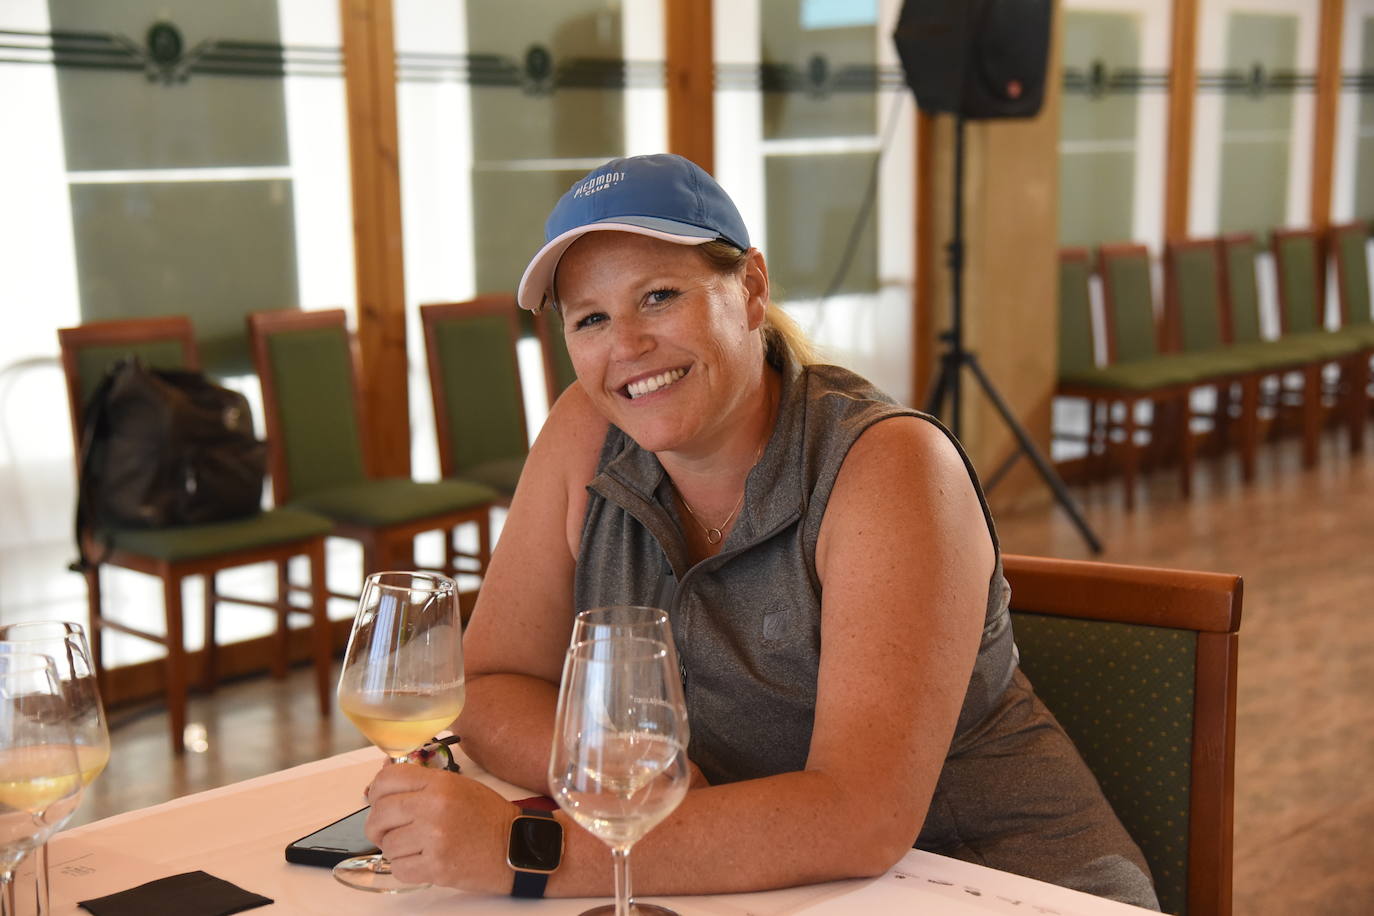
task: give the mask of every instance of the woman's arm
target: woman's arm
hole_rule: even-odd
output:
[[[575,546],[586,504],[585,483],[592,478],[607,425],[575,384],[558,400],[530,452],[464,637],[468,701],[455,729],[462,735],[464,750],[493,774],[515,784],[545,791],[554,710],[563,657],[571,634]]]
[[[855,443],[840,473],[823,522],[816,558],[824,589],[818,704],[806,770],[690,792],[678,810],[634,847],[635,889],[646,894],[744,891],[880,873],[904,855],[919,832],[956,723],[979,643],[994,552],[976,495],[956,450],[938,429],[917,418],[899,418],[876,424]],[[373,784],[375,807],[368,834],[384,848],[401,880],[425,880],[495,893],[509,892],[512,876],[503,863],[504,839],[514,808],[469,780],[418,768],[388,767]],[[551,896],[609,894],[612,881],[607,847],[560,814],[567,839],[563,865],[548,883]]]

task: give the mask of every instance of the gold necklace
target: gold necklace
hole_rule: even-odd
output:
[[[690,515],[704,531],[708,543],[712,545],[719,544],[723,537],[722,529],[727,526],[741,506],[744,498],[744,493],[742,492],[739,500],[719,527],[710,527],[703,523],[679,491],[678,497]]]
[[[731,521],[742,506],[745,494],[743,488],[740,498],[727,516],[718,527],[707,526],[697,515],[680,491],[674,486],[679,499],[695,522],[701,527],[705,534],[708,543],[713,546],[719,544],[723,538],[723,529],[729,525]],[[762,454],[763,444],[760,444],[751,467],[757,463]]]

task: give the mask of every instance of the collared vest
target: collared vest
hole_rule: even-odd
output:
[[[891,417],[914,416],[935,424],[954,442],[974,484],[997,551],[996,536],[981,487],[963,449],[935,418],[896,403],[856,374],[834,366],[814,365],[801,368],[783,366],[778,416],[768,444],[747,479],[743,507],[719,553],[692,565],[681,529],[687,520],[677,513],[670,480],[657,458],[613,425],[607,433],[590,491],[573,588],[576,611],[616,604],[657,605],[668,612],[680,661],[691,730],[689,754],[713,785],[804,769],[812,735],[821,645],[821,586],[815,567],[815,549],[826,506],[844,458],[855,440],[872,424]],[[980,722],[1004,693],[1017,664],[1007,605],[1009,596],[999,553],[990,580],[981,643],[956,729],[956,737]]]

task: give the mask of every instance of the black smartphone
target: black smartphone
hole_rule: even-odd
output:
[[[370,808],[365,807],[287,845],[285,852],[286,861],[299,864],[330,867],[345,859],[379,852],[378,848],[368,841],[364,832],[364,824]]]

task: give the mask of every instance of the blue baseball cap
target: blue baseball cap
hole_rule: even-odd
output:
[[[733,201],[710,175],[690,160],[669,153],[613,159],[575,182],[559,201],[545,223],[545,245],[537,252],[525,270],[518,288],[517,301],[521,307],[536,312],[551,299],[554,273],[565,250],[584,233],[600,230],[626,231],[688,246],[720,239],[744,251],[750,247],[747,229]]]

